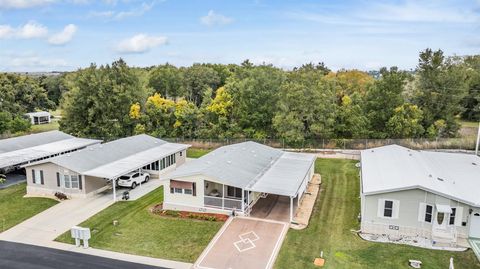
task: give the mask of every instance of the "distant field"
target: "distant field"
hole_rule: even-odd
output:
[[[208,149],[190,148],[187,151],[187,157],[190,158],[198,158],[208,153],[213,150]]]

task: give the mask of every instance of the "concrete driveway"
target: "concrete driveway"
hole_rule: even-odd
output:
[[[74,199],[63,201],[52,207],[15,226],[0,234],[0,240],[46,246],[57,237],[69,229],[73,226],[77,225],[92,216],[104,209],[113,203],[112,196],[103,196],[99,195],[94,197]]]
[[[269,194],[266,198],[259,199],[257,203],[253,207],[250,216],[261,219],[267,219],[279,221],[284,222],[290,222],[290,197]]]
[[[254,269],[271,269],[288,229],[288,223],[261,219],[237,217],[235,218],[230,218],[211,242],[196,262],[193,268],[206,269],[221,269],[225,268],[234,269],[241,269],[245,268]]]

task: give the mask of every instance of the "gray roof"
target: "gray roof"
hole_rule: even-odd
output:
[[[108,178],[114,178],[131,171],[142,167],[152,162],[160,159],[166,156],[187,148],[188,145],[169,143],[163,140],[142,134],[142,135],[133,136],[112,141],[107,143],[95,145],[79,151],[49,159],[43,162],[51,162],[68,169],[86,175]]]
[[[413,150],[397,145],[390,145],[361,151],[362,190],[365,195],[413,189],[421,189],[475,206],[480,206],[480,197],[477,190],[480,189],[480,157],[471,154],[424,151]]]
[[[292,153],[273,148],[257,143],[249,141],[249,142],[240,143],[221,147],[207,154],[196,160],[191,161],[180,167],[175,171],[165,177],[171,179],[194,175],[204,175],[215,179],[219,182],[228,185],[249,190],[272,193],[282,195],[295,196],[302,180],[305,176],[315,159],[313,154]],[[285,162],[287,158],[294,159],[298,161],[293,167],[290,162]]]
[[[67,134],[60,131],[50,131],[41,133],[28,135],[0,140],[0,153],[8,152],[32,147],[54,142],[67,139],[74,138],[73,136]]]
[[[51,113],[46,111],[40,111],[36,112],[32,112],[24,114],[27,115],[31,117],[42,117],[51,116]]]
[[[29,135],[18,137],[0,140],[0,168],[14,166],[26,163],[67,151],[76,150],[91,145],[102,142],[99,140],[94,140],[81,138],[77,138],[59,131],[51,131],[42,133]]]

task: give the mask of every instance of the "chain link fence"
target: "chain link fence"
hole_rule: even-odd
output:
[[[196,148],[212,149],[227,145],[248,141],[253,141],[277,148],[293,149],[306,151],[325,150],[359,150],[395,144],[418,150],[463,150],[467,151],[474,150],[476,141],[473,136],[468,138],[449,138],[427,139],[422,138],[410,139],[321,139],[309,140],[299,143],[288,143],[282,139],[205,139],[175,138],[160,138],[170,142],[189,144]]]

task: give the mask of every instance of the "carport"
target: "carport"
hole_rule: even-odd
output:
[[[259,197],[266,197],[266,195],[276,195],[290,198],[289,199],[289,219],[292,223],[295,210],[306,189],[308,183],[313,176],[315,155],[310,154],[304,154],[285,152],[261,177],[251,182],[246,188],[248,196],[251,192],[263,193],[264,195]],[[250,202],[250,211],[254,208],[256,201],[251,201],[249,197],[246,199]]]
[[[167,143],[160,146],[141,152],[132,155],[109,163],[81,173],[86,176],[101,178],[103,178],[112,182],[113,194],[113,200],[116,201],[116,180],[121,176],[129,173],[135,171],[141,172],[143,167],[161,160],[165,156],[169,156],[179,151],[183,150],[188,146],[179,144]]]

